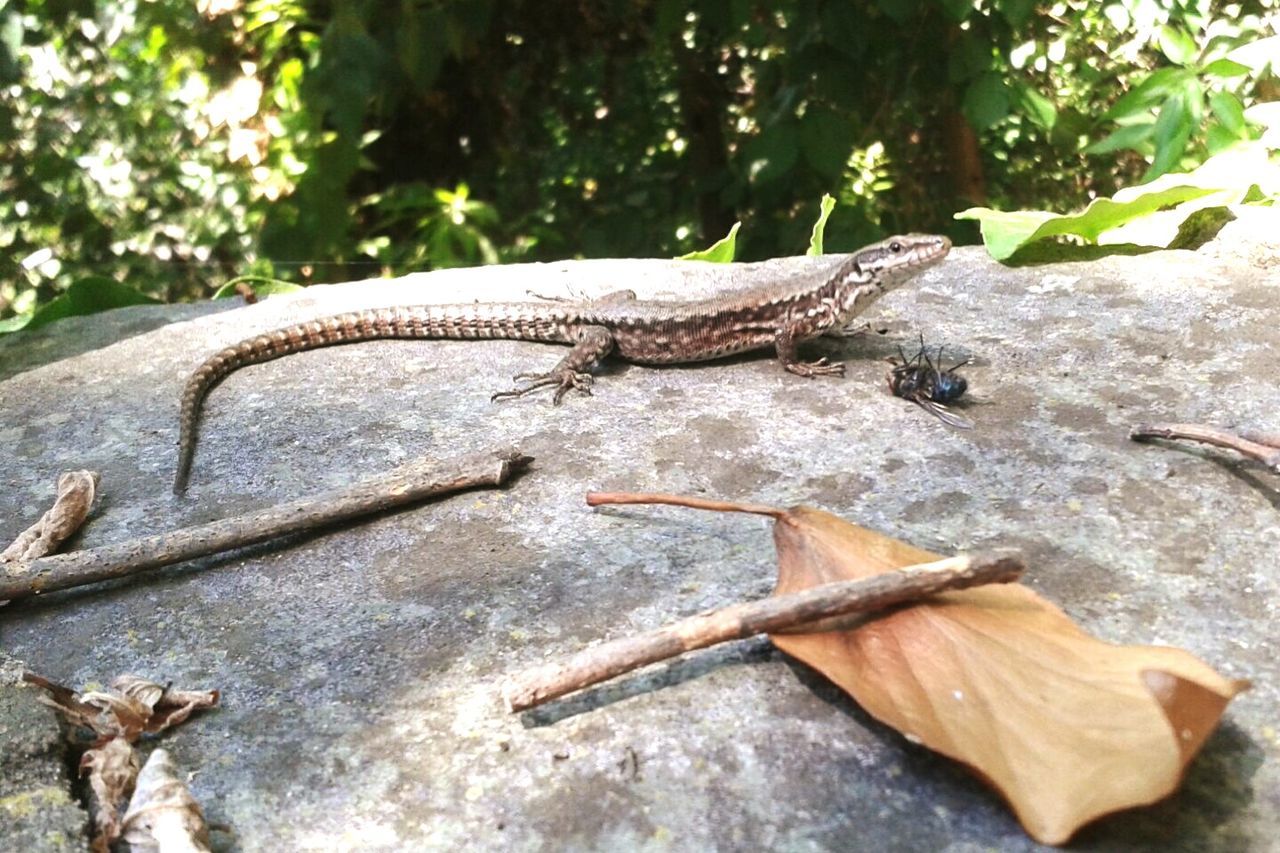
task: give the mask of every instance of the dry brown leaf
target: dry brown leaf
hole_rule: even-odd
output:
[[[36,522],[16,538],[0,555],[0,563],[30,561],[50,554],[82,525],[92,507],[100,474],[95,472],[83,470],[62,473],[57,484],[57,497],[53,506]]]
[[[112,690],[143,704],[149,713],[154,710],[166,691],[166,687],[143,677],[130,674],[124,674],[113,680],[110,685]]]
[[[776,646],[813,666],[848,692],[875,717],[921,743],[970,766],[1005,797],[1030,835],[1044,844],[1064,844],[1079,827],[1104,814],[1161,800],[1177,788],[1187,765],[1216,725],[1229,700],[1249,684],[1224,678],[1188,652],[1170,647],[1114,646],[1087,635],[1058,608],[1020,584],[1008,584],[942,594],[926,602],[873,619],[852,630],[815,634],[771,636]],[[817,510],[800,507],[776,517],[775,540],[779,555],[778,593],[793,592],[819,584],[868,576],[939,557]]]
[[[133,850],[160,853],[206,853],[210,850],[208,830],[202,811],[182,780],[178,778],[170,756],[166,750],[157,747],[150,755],[138,778],[136,789],[123,820],[123,837]]]
[[[146,707],[125,697],[97,692],[90,692],[83,695],[31,672],[24,672],[23,680],[44,689],[49,695],[38,695],[38,700],[56,710],[70,726],[88,729],[93,737],[85,739],[99,744],[110,738],[122,737],[132,743],[145,729],[146,720],[151,715]]]
[[[100,746],[87,750],[81,758],[79,767],[81,775],[89,772],[89,784],[94,796],[94,813],[95,837],[93,843],[94,849],[107,849],[121,834],[120,811],[133,791],[139,773],[140,763],[135,749],[123,738],[112,738]]]
[[[219,698],[219,691],[189,691],[173,689],[169,684],[163,686],[142,677],[126,674],[115,679],[111,685],[112,689],[122,695],[143,704],[149,710],[145,730],[149,733],[156,733],[185,721],[193,711],[215,706]]]
[[[219,700],[219,691],[183,691],[160,685],[138,676],[126,675],[118,677],[107,690],[87,692],[82,696],[70,689],[30,672],[25,672],[22,679],[44,689],[50,696],[39,696],[40,701],[58,711],[70,725],[84,727],[92,731],[98,743],[108,738],[123,738],[130,742],[136,741],[144,732],[153,734],[185,721],[193,711],[214,706]]]
[[[99,735],[106,737],[119,737],[131,742],[136,741],[147,728],[147,723],[151,715],[150,711],[145,704],[131,697],[124,696],[113,691],[91,691],[81,695],[80,700],[83,704],[100,709],[93,726]]]

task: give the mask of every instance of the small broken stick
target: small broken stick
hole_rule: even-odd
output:
[[[512,448],[441,461],[418,461],[339,490],[227,519],[116,544],[28,561],[0,565],[0,600],[17,600],[44,593],[121,577],[303,531],[310,530],[410,504],[430,497],[482,486],[499,487],[533,460]]]
[[[1131,429],[1130,438],[1135,441],[1143,442],[1155,439],[1190,440],[1236,451],[1242,455],[1260,462],[1276,473],[1280,473],[1280,436],[1249,433],[1238,435],[1225,430],[1197,424],[1163,423],[1159,424],[1141,424]]]
[[[798,592],[734,605],[691,617],[646,634],[624,638],[583,650],[562,662],[542,666],[513,678],[503,692],[510,712],[522,711],[637,668],[693,650],[762,633],[821,630],[820,622],[835,617],[881,609],[943,592],[991,583],[1014,582],[1025,569],[1020,559],[1007,553],[952,557],[862,579],[826,584]],[[720,509],[728,505],[691,499],[684,504]]]

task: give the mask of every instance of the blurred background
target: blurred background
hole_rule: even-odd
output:
[[[315,0],[0,1],[0,331],[18,329],[37,309],[68,293],[106,305],[206,298],[231,278],[249,273],[305,284],[474,264],[587,257],[673,256],[711,244],[739,221],[738,260],[803,253],[824,192],[840,201],[826,228],[826,251],[846,251],[893,231],[931,231],[976,243],[977,226],[951,217],[968,206],[1066,211],[1260,137],[1280,92],[1280,0],[1244,2],[957,0],[537,0]]]

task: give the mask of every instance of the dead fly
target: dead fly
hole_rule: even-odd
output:
[[[900,345],[898,349],[899,359],[890,358],[889,362],[892,366],[888,379],[889,388],[895,396],[912,401],[949,426],[962,429],[972,429],[973,423],[949,410],[945,407],[961,397],[967,389],[967,381],[955,371],[966,364],[967,360],[958,363],[947,369],[942,368],[942,346],[938,348],[936,365],[930,358],[921,337],[921,346],[916,356],[908,361]]]

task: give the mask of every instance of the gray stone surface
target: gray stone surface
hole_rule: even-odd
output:
[[[0,849],[28,853],[83,850],[87,845],[87,815],[72,795],[63,740],[52,710],[36,702],[36,689],[19,684],[23,664],[0,650]]]
[[[110,312],[105,322],[103,314],[71,317],[34,330],[0,336],[0,381],[24,371],[60,359],[97,349],[131,336],[142,334],[167,324],[232,309],[243,304],[241,299],[226,299],[193,304],[140,306]]]
[[[93,546],[248,509],[381,470],[405,459],[514,444],[537,458],[533,470],[505,491],[477,492],[321,535],[174,568],[147,580],[67,593],[0,610],[0,643],[46,675],[76,685],[131,671],[183,685],[221,688],[225,703],[163,738],[203,803],[222,849],[543,849],[1036,850],[998,799],[961,769],[881,727],[817,675],[756,641],[702,653],[523,717],[504,714],[496,691],[503,676],[598,639],[648,629],[680,616],[768,591],[774,574],[769,528],[758,519],[658,508],[592,511],[581,500],[587,489],[659,490],[787,505],[806,502],[936,551],[1014,545],[1031,559],[1029,584],[1108,641],[1182,645],[1230,676],[1252,678],[1172,800],[1104,820],[1080,833],[1078,849],[1267,850],[1280,835],[1280,737],[1277,733],[1276,556],[1280,551],[1280,480],[1219,452],[1130,444],[1126,430],[1140,420],[1186,420],[1279,430],[1277,216],[1231,222],[1205,249],[1006,269],[970,247],[871,310],[872,333],[813,347],[849,363],[847,378],[807,381],[785,374],[768,355],[667,370],[610,364],[590,398],[489,403],[514,372],[551,366],[563,351],[522,342],[384,342],[312,352],[239,372],[211,394],[188,500],[170,498],[177,395],[189,370],[217,347],[286,322],[354,306],[635,288],[643,294],[694,294],[756,278],[825,268],[832,260],[792,259],[739,269],[657,261],[603,261],[457,271],[324,288],[170,326],[24,372],[0,384],[0,536],[13,536],[46,506],[58,471],[86,466],[102,471],[103,506],[76,546]],[[970,359],[972,432],[954,432],[884,390],[885,359],[918,334]]]

